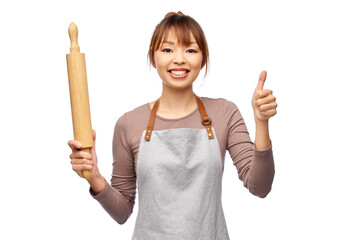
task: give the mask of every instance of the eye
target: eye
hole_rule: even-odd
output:
[[[193,49],[188,49],[187,52],[192,53],[197,53],[197,51]]]
[[[164,52],[168,53],[171,52],[171,49],[167,48],[165,48],[160,51]]]

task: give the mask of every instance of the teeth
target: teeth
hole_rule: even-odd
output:
[[[177,75],[183,75],[187,72],[185,71],[173,71],[172,69],[171,73]]]

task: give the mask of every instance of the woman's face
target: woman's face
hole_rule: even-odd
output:
[[[196,42],[195,38],[191,34],[191,45],[187,46],[180,45],[177,41],[176,36],[171,32],[169,32],[168,37],[161,44],[159,49],[154,53],[155,64],[159,75],[163,81],[163,84],[171,88],[179,89],[183,89],[191,86],[197,77],[202,67],[203,55]]]

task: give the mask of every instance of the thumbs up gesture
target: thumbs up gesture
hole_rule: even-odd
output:
[[[276,109],[277,107],[276,98],[272,94],[272,90],[268,89],[263,89],[264,84],[266,79],[267,73],[266,71],[262,71],[260,75],[259,80],[253,95],[252,101],[252,105],[254,112],[255,121],[258,122],[266,122],[266,121],[277,113]]]

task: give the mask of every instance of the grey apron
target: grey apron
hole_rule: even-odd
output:
[[[222,162],[219,145],[214,130],[211,126],[211,120],[207,115],[200,98],[195,95],[205,129],[182,128],[152,131],[159,103],[157,99],[151,113],[148,128],[143,132],[139,147],[136,172],[139,202],[139,209],[132,239],[137,240],[211,240],[225,240],[229,239],[221,201],[222,177]]]

